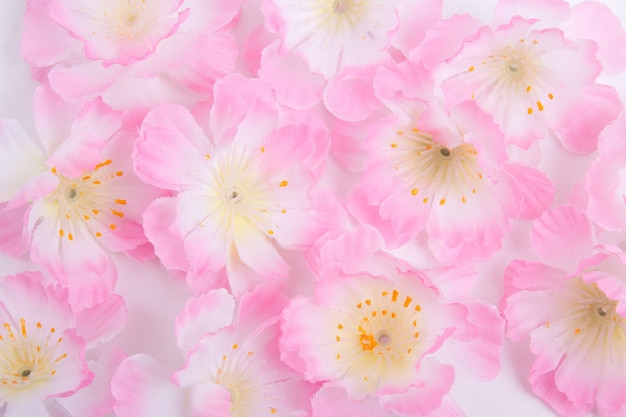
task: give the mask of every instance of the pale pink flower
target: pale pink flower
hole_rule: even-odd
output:
[[[235,314],[234,299],[223,289],[212,291],[205,295],[191,299],[177,320],[177,331],[181,348],[187,357],[185,367],[173,374],[168,368],[145,354],[129,357],[119,368],[112,384],[116,400],[115,411],[117,416],[150,417],[156,415],[207,417],[220,417],[227,416],[250,417],[262,415],[300,417],[310,415],[309,397],[311,393],[311,386],[303,381],[300,375],[281,362],[278,348],[279,314],[288,301],[268,286],[263,286],[242,297]]]
[[[442,347],[457,346],[462,353],[458,356],[449,354],[448,358],[462,358],[472,354],[474,371],[482,377],[491,378],[499,371],[500,328],[502,323],[494,308],[469,300],[461,302],[455,297],[448,300],[425,275],[383,251],[383,240],[372,227],[362,226],[352,232],[330,239],[322,246],[316,268],[320,275],[313,297],[295,297],[283,313],[281,348],[284,361],[303,373],[308,382],[323,383],[325,388],[337,388],[335,395],[357,401],[361,400],[375,404],[380,415],[385,415],[384,409],[403,416],[428,416],[440,407],[454,380],[454,367],[438,362],[437,353]],[[332,412],[317,412],[319,416],[332,415]]]
[[[140,0],[107,0],[97,1],[75,0],[52,0],[49,7],[50,14],[54,20],[74,37],[80,39],[84,44],[86,57],[93,60],[102,60],[105,65],[116,64],[126,65],[132,60],[143,59],[153,52],[160,41],[175,32],[180,24],[189,14],[189,10],[182,7],[183,0],[166,0],[145,2]]]
[[[596,408],[602,416],[623,416],[626,411],[626,376],[623,372],[626,361],[626,257],[618,248],[593,246],[593,228],[584,213],[572,207],[562,206],[548,212],[538,220],[531,231],[531,243],[545,263],[515,260],[507,268],[505,278],[504,314],[507,321],[507,335],[516,342],[530,336],[530,349],[536,356],[530,372],[530,381],[533,391],[563,416],[582,416]]]
[[[117,109],[139,106],[149,107],[159,103],[175,101],[191,105],[207,97],[215,80],[232,70],[237,54],[237,47],[232,36],[220,30],[235,18],[239,10],[239,2],[228,0],[197,1],[165,0],[142,2],[138,0],[124,1],[44,0],[29,2],[25,16],[25,27],[22,47],[25,58],[38,72],[39,78],[46,76],[52,88],[66,100],[92,99],[101,96],[106,103]]]
[[[165,105],[152,110],[144,120],[134,154],[136,170],[139,176],[152,185],[177,192],[175,196],[154,201],[145,214],[145,227],[157,254],[168,268],[188,271],[188,283],[197,291],[205,291],[222,282],[215,281],[214,273],[223,274],[225,266],[231,290],[240,295],[265,279],[279,284],[286,278],[288,269],[277,248],[305,249],[319,233],[320,224],[313,214],[314,203],[308,193],[315,181],[314,172],[327,149],[326,128],[311,114],[283,113],[274,100],[270,89],[263,82],[234,75],[217,82],[215,89],[215,100],[205,132],[185,108],[175,105]]]
[[[466,38],[461,50],[437,70],[436,77],[441,81],[446,100],[451,104],[473,99],[492,116],[505,135],[506,141],[527,148],[536,140],[543,138],[550,131],[554,132],[565,147],[572,152],[587,153],[595,149],[597,142],[597,134],[617,116],[622,106],[614,88],[596,83],[602,69],[602,63],[596,58],[597,44],[587,39],[570,40],[562,30],[555,28],[544,28],[539,20],[515,16],[506,24],[493,28],[484,26],[473,36]]]
[[[390,61],[390,57],[386,49],[389,45],[392,32],[398,28],[398,9],[399,1],[357,0],[270,0],[263,5],[267,15],[266,22],[269,28],[279,34],[282,42],[281,48],[286,51],[293,51],[306,59],[312,71],[324,75],[328,80],[346,67],[361,66]]]
[[[510,218],[533,218],[542,213],[551,202],[554,187],[544,174],[534,169],[508,160],[502,135],[487,113],[478,108],[474,102],[465,102],[451,108],[449,112],[443,111],[427,94],[433,95],[428,75],[419,64],[403,63],[388,69],[383,67],[378,73],[375,84],[380,98],[395,114],[370,127],[364,146],[369,155],[362,178],[349,196],[348,205],[352,213],[362,221],[372,224],[379,229],[390,247],[397,247],[416,237],[422,230],[426,231],[429,245],[437,258],[452,262],[465,259],[485,259],[500,249],[502,238],[509,229]],[[419,96],[426,96],[426,101]]]
[[[588,214],[593,221],[604,228],[611,230],[626,230],[626,168],[624,164],[626,157],[626,144],[623,139],[626,129],[626,116],[623,112],[619,118],[602,132],[598,145],[599,156],[592,164],[587,173],[587,180],[586,189],[588,196]]]
[[[129,127],[122,124],[122,115],[113,111],[99,101],[89,103],[76,114],[72,105],[67,105],[46,87],[41,87],[36,94],[37,123],[44,152],[40,150],[15,121],[5,120],[0,122],[3,169],[8,173],[2,176],[3,201],[8,201],[6,209],[25,210],[23,237],[31,248],[31,257],[63,283],[74,282],[70,287],[72,301],[76,291],[81,291],[87,281],[95,292],[97,287],[110,294],[116,274],[114,265],[109,257],[109,252],[124,252],[130,254],[147,244],[140,221],[143,210],[156,194],[154,190],[139,181],[134,175],[130,156],[134,134],[132,122]],[[94,279],[82,279],[79,275],[91,276],[93,272]]]
[[[25,273],[20,275],[5,277],[0,280],[0,367],[0,404],[4,417],[39,416],[57,416],[61,409],[68,416],[79,410],[89,410],[91,416],[99,416],[111,411],[112,402],[107,383],[94,386],[91,398],[72,399],[81,396],[80,392],[92,382],[94,375],[89,369],[84,357],[86,349],[95,347],[97,343],[110,340],[120,329],[125,320],[125,311],[121,297],[113,297],[92,308],[73,312],[67,299],[67,293],[64,289],[44,284],[42,275],[34,273]]]

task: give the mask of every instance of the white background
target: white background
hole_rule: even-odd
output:
[[[173,328],[175,314],[181,310],[188,296],[184,286],[177,282],[158,266],[157,261],[140,265],[121,257],[116,257],[120,275],[118,283],[118,292],[125,297],[129,312],[129,321],[115,343],[130,355],[141,352],[147,352],[176,369],[183,364],[175,344]],[[494,381],[480,382],[459,373],[451,394],[468,417],[552,417],[557,415],[531,392],[527,377],[532,358],[527,343],[515,344],[506,341],[502,354],[503,370]],[[31,79],[28,67],[22,59],[20,49],[22,22],[25,4],[22,0],[0,0],[0,117],[17,119],[29,135],[36,136],[33,119],[32,98],[36,84]],[[491,283],[502,281],[489,278],[501,273],[509,258],[504,254],[482,267],[477,292],[483,298],[498,305],[502,290]],[[469,13],[487,23],[493,15],[495,0],[445,0],[444,15],[449,16],[455,13]],[[35,268],[26,259],[16,260],[0,255],[0,276]],[[519,246],[519,240],[525,241],[528,225],[520,224],[505,241],[505,249]],[[569,164],[588,163],[590,157],[582,158],[564,156],[562,161],[566,161],[568,167],[552,167],[553,171],[550,175],[554,180],[560,170],[570,171]],[[622,20],[626,23],[626,5],[623,0],[604,0]],[[602,81],[616,85],[623,101],[626,97],[626,76],[621,76],[615,79]],[[571,184],[556,184],[568,190]],[[561,178],[562,181],[575,181]],[[580,1],[570,1],[574,4]]]

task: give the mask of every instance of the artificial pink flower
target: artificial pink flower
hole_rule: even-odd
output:
[[[454,379],[453,366],[440,363],[436,355],[441,346],[464,345],[467,350],[458,359],[474,352],[474,366],[479,369],[478,373],[487,378],[495,376],[499,369],[498,353],[501,342],[498,329],[503,325],[494,308],[472,301],[460,302],[457,297],[446,298],[425,275],[384,252],[382,239],[372,227],[362,226],[351,232],[328,240],[321,247],[315,268],[320,275],[313,298],[295,297],[283,313],[281,347],[283,360],[303,373],[306,380],[341,390],[336,395],[369,402],[403,416],[427,416],[439,408]]]
[[[212,291],[205,295],[191,299],[177,320],[177,334],[186,336],[179,343],[187,354],[186,367],[173,374],[163,365],[143,353],[125,360],[118,370],[112,384],[116,400],[115,411],[118,416],[148,417],[157,412],[162,415],[203,417],[232,416],[277,416],[302,417],[310,415],[308,399],[311,393],[311,386],[302,380],[301,376],[281,362],[278,347],[279,315],[287,300],[270,287],[262,286],[241,298],[235,318],[234,298],[222,289]]]
[[[189,9],[182,10],[182,0],[165,0],[148,2],[137,0],[120,0],[92,2],[81,0],[52,0],[49,7],[51,17],[74,37],[79,39],[84,43],[86,56],[93,60],[102,60],[105,65],[116,64],[126,65],[132,60],[143,59],[154,51],[159,42],[173,33],[189,13]]]
[[[81,0],[46,0],[29,3],[25,15],[25,27],[22,48],[25,57],[42,79],[46,75],[52,88],[66,100],[80,100],[100,97],[113,108],[122,109],[139,106],[148,107],[161,103],[174,101],[192,105],[208,96],[214,81],[232,70],[237,54],[237,48],[233,37],[220,30],[235,18],[239,10],[239,2],[228,0],[197,1],[163,0],[146,3],[139,1],[111,1],[85,2]]]
[[[153,109],[144,120],[134,154],[136,170],[139,176],[152,185],[177,192],[176,196],[157,200],[148,209],[145,215],[145,227],[157,254],[168,268],[188,271],[188,283],[197,291],[205,291],[215,286],[213,274],[222,272],[225,266],[231,288],[237,295],[251,289],[262,279],[279,283],[286,278],[288,266],[277,251],[277,246],[289,249],[304,249],[316,238],[320,224],[310,212],[313,208],[309,193],[315,179],[314,172],[326,151],[326,131],[321,122],[311,115],[281,112],[267,86],[259,80],[249,80],[234,74],[218,82],[215,88],[215,99],[207,131],[203,130],[185,108],[175,105],[166,105]],[[172,220],[167,225],[160,222],[163,217]]]
[[[622,416],[626,411],[626,377],[622,371],[626,363],[626,262],[626,257],[620,249],[609,247],[593,247],[593,228],[584,213],[572,207],[560,206],[548,212],[538,220],[531,231],[531,243],[545,263],[515,260],[507,268],[505,278],[504,314],[507,321],[507,334],[514,342],[530,336],[530,349],[537,356],[529,373],[532,390],[563,416],[582,416],[596,408],[602,416]]]
[[[595,83],[602,70],[602,63],[596,58],[597,48],[595,43],[586,39],[572,41],[559,29],[542,27],[540,21],[514,16],[510,22],[494,29],[487,26],[481,28],[476,35],[466,38],[461,50],[437,70],[436,77],[441,81],[446,101],[451,104],[472,99],[492,116],[505,135],[507,143],[512,143],[527,149],[535,140],[543,138],[549,131],[553,131],[569,151],[580,153],[592,152],[597,144],[597,134],[617,116],[622,106],[614,88]]]
[[[96,397],[84,398],[80,401],[68,401],[66,397],[73,397],[92,382],[94,375],[89,369],[84,357],[86,349],[96,346],[98,342],[108,341],[119,331],[125,320],[125,311],[121,297],[111,298],[105,302],[92,308],[73,312],[68,302],[66,290],[44,283],[42,275],[35,273],[25,273],[20,275],[5,277],[0,281],[0,357],[0,402],[4,417],[33,416],[57,416],[60,409],[65,411],[63,415],[73,415],[74,406],[82,410],[100,408],[101,412],[90,414],[96,416],[105,414],[111,410],[112,403],[106,397],[107,386],[102,385],[92,392]]]
[[[22,210],[26,208],[24,222],[24,237],[31,248],[31,257],[63,283],[78,280],[70,289],[74,301],[74,291],[82,291],[84,282],[79,276],[93,274],[96,278],[89,281],[96,287],[107,288],[110,294],[116,274],[114,265],[108,256],[109,251],[130,253],[147,244],[140,221],[143,210],[156,194],[154,190],[139,181],[134,175],[130,158],[133,135],[133,122],[128,126],[123,125],[122,115],[98,101],[87,104],[78,114],[73,113],[76,106],[66,104],[46,87],[41,87],[36,94],[37,122],[44,153],[35,145],[15,122],[8,120],[0,121],[1,145],[4,150],[2,159],[7,175],[2,177],[3,201],[7,201],[6,210]]]
[[[386,49],[389,45],[391,35],[398,25],[398,1],[352,0],[338,0],[330,2],[325,0],[308,0],[304,1],[284,0],[270,0],[263,5],[267,15],[266,23],[271,30],[279,34],[282,42],[281,48],[289,52],[293,51],[306,59],[312,71],[324,75],[328,80],[347,67],[361,66],[390,61],[390,57]]]
[[[364,146],[369,155],[361,181],[352,191],[348,200],[349,209],[360,220],[371,224],[379,229],[390,247],[397,247],[416,237],[420,231],[426,230],[429,245],[438,259],[452,262],[470,259],[485,259],[500,249],[502,237],[509,229],[509,219],[518,217],[531,218],[538,216],[546,209],[552,198],[554,187],[544,174],[534,169],[508,160],[502,135],[487,113],[478,108],[474,102],[468,101],[452,107],[450,112],[443,111],[429,95],[433,95],[432,83],[421,65],[408,62],[379,70],[376,79],[377,95],[395,114],[371,126]]]

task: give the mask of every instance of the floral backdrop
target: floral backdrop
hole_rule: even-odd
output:
[[[458,0],[31,0],[2,3],[2,66],[0,124],[0,417],[183,417],[308,416],[319,417],[626,416],[626,117],[623,113],[626,60],[626,9],[616,1],[502,0],[472,4]]]

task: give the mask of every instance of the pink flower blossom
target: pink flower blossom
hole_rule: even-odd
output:
[[[180,24],[189,14],[189,9],[182,10],[182,0],[165,0],[152,2],[119,0],[92,2],[81,0],[52,0],[49,7],[52,18],[62,27],[68,30],[71,35],[84,43],[86,57],[95,60],[102,60],[105,65],[116,64],[126,65],[132,60],[142,59],[153,52],[160,41],[175,32]]]
[[[282,42],[282,49],[300,54],[307,60],[311,71],[324,75],[328,80],[344,68],[354,66],[362,66],[391,60],[385,48],[389,45],[391,32],[398,28],[398,1],[383,1],[365,0],[361,1],[343,0],[330,1],[320,0],[295,1],[291,0],[272,0],[263,4],[267,17],[266,21],[270,29],[278,33]]]
[[[154,201],[145,214],[145,227],[158,255],[168,268],[188,271],[188,283],[197,291],[205,291],[216,285],[214,273],[222,273],[225,266],[231,289],[239,295],[263,280],[270,280],[277,284],[286,278],[288,267],[276,248],[305,249],[319,233],[320,224],[310,212],[314,208],[308,193],[315,180],[313,172],[326,150],[325,129],[317,119],[304,114],[281,114],[267,86],[259,80],[246,80],[239,76],[229,76],[216,84],[214,105],[206,134],[186,109],[175,105],[157,107],[148,114],[142,125],[134,156],[137,173],[150,184],[177,192],[176,196]],[[171,219],[170,227],[161,223],[163,217]]]
[[[371,224],[379,229],[390,247],[397,247],[414,238],[422,230],[426,231],[429,245],[437,258],[452,262],[464,259],[485,259],[500,249],[502,236],[509,230],[509,218],[533,218],[543,212],[552,199],[554,187],[544,174],[532,168],[508,161],[502,135],[487,113],[481,110],[472,102],[465,102],[451,108],[450,113],[441,110],[434,101],[426,101],[418,97],[434,93],[428,90],[429,78],[418,64],[404,63],[378,72],[376,80],[379,97],[394,111],[394,116],[385,119],[370,128],[365,146],[369,155],[362,178],[349,197],[348,204],[351,211],[360,220]]]
[[[622,106],[614,88],[596,83],[602,69],[602,63],[596,58],[597,46],[594,42],[584,39],[571,40],[558,28],[543,28],[540,21],[515,16],[507,23],[494,29],[486,26],[481,28],[475,36],[466,38],[461,51],[438,69],[436,77],[441,80],[446,100],[451,104],[473,99],[492,116],[505,135],[506,141],[527,148],[536,140],[545,137],[548,131],[553,131],[569,151],[580,153],[587,153],[595,150],[597,134],[617,116]]]
[[[572,207],[560,206],[547,213],[538,220],[531,231],[532,245],[546,263],[516,260],[507,267],[505,278],[504,314],[507,320],[507,334],[516,342],[530,335],[530,349],[536,356],[530,372],[530,381],[533,391],[563,416],[582,416],[596,408],[602,416],[622,416],[626,410],[626,380],[622,370],[626,362],[624,346],[626,339],[626,255],[617,248],[593,246],[593,230],[589,221],[582,212]]]
[[[45,154],[32,142],[15,122],[8,120],[0,121],[1,144],[4,150],[2,159],[7,175],[2,177],[3,200],[8,202],[6,208],[19,211],[26,206],[23,236],[31,248],[31,257],[63,283],[79,280],[69,288],[74,301],[74,293],[84,286],[78,274],[95,275],[92,289],[105,288],[110,294],[116,273],[108,252],[125,252],[129,254],[147,243],[140,222],[142,211],[156,194],[151,188],[144,185],[134,175],[129,155],[132,144],[132,126],[122,126],[122,115],[97,101],[88,104],[77,114],[73,113],[74,106],[65,104],[46,87],[41,87],[36,94],[38,128]]]
[[[44,284],[41,274],[25,273],[20,275],[5,277],[0,280],[0,322],[2,326],[0,333],[0,404],[5,417],[32,416],[56,416],[59,410],[64,410],[64,415],[74,415],[75,410],[100,408],[100,412],[90,414],[100,416],[110,411],[112,405],[111,396],[107,397],[108,385],[100,384],[90,391],[97,398],[90,398],[87,402],[69,399],[81,396],[80,392],[92,382],[94,375],[89,369],[84,357],[86,349],[95,347],[97,343],[110,340],[120,329],[126,319],[122,298],[114,297],[101,304],[89,309],[73,312],[67,300],[67,292],[59,287]]]
[[[162,0],[145,3],[138,1],[106,1],[90,2],[79,0],[45,0],[29,3],[25,16],[25,28],[22,46],[25,57],[42,78],[46,75],[51,87],[66,100],[79,100],[100,97],[113,108],[122,109],[139,106],[149,107],[159,103],[174,101],[192,105],[207,96],[215,80],[232,70],[237,54],[237,47],[232,36],[220,30],[235,18],[239,10],[239,1],[187,1],[184,6],[181,0]]]
[[[283,313],[281,348],[284,360],[303,373],[306,379],[340,391],[334,395],[346,395],[352,400],[362,400],[403,416],[427,416],[439,408],[454,379],[454,368],[437,360],[437,351],[444,346],[465,345],[465,356],[476,346],[481,346],[481,353],[476,352],[474,367],[483,377],[494,377],[499,368],[498,352],[501,341],[497,330],[502,324],[495,310],[475,302],[448,302],[424,274],[413,269],[383,252],[383,241],[373,228],[362,226],[352,232],[327,241],[321,249],[317,265],[321,278],[316,285],[314,297],[295,297]],[[327,410],[316,415],[329,415]],[[380,409],[379,415],[388,415]]]
[[[115,411],[118,416],[148,417],[157,412],[161,415],[187,415],[203,417],[276,415],[277,416],[303,416],[310,415],[308,400],[312,387],[302,380],[301,376],[281,362],[278,349],[279,315],[287,300],[269,287],[265,285],[242,297],[235,315],[233,298],[224,289],[212,291],[189,302],[177,320],[177,333],[186,335],[184,340],[178,339],[188,354],[184,368],[173,374],[163,365],[146,355],[137,355],[126,360],[120,367],[113,381],[113,391],[116,397]]]

